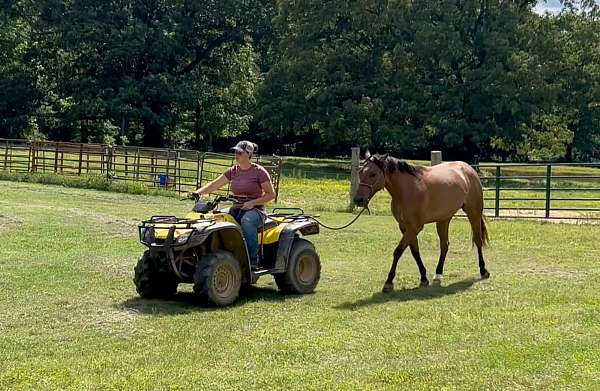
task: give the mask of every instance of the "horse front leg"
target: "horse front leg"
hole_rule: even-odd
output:
[[[393,261],[386,281],[382,290],[384,292],[389,292],[393,290],[393,281],[395,277],[396,273],[397,265],[400,258],[405,250],[416,238],[416,233],[413,232],[413,230],[405,230],[404,227],[401,227],[401,231],[403,232],[403,236],[399,244],[394,251],[393,256]]]
[[[382,290],[384,293],[393,291],[394,288],[393,283],[396,273],[397,265],[399,260],[407,246],[404,242],[404,236],[394,251],[393,256],[393,261],[386,281]]]

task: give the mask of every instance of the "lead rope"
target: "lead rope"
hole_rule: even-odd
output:
[[[319,221],[316,217],[312,216],[289,216],[285,219],[295,220],[304,219],[310,219],[316,222],[318,225],[330,230],[341,230],[346,228],[350,226],[355,223],[362,214],[366,211],[370,214],[371,213],[367,205],[362,209],[354,219],[347,224],[343,226],[339,227],[331,227]],[[266,219],[268,216],[266,213],[257,209],[262,216]],[[263,232],[264,230],[264,218],[263,220]],[[261,240],[262,243],[262,237]]]
[[[310,216],[309,217],[323,227],[330,230],[341,230],[346,228],[350,226],[355,223],[362,214],[367,210],[370,215],[370,211],[368,207],[363,207],[363,208],[353,220],[347,224],[343,226],[339,227],[331,227],[324,224],[314,217]]]

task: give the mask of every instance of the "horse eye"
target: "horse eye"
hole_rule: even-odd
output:
[[[369,175],[371,176],[369,177],[374,178],[376,175],[376,173],[373,173]]]

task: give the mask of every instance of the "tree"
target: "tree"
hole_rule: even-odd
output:
[[[370,144],[377,148],[407,152],[426,146],[456,150],[461,157],[470,158],[479,153],[505,147],[514,153],[526,130],[535,130],[540,124],[539,110],[547,106],[548,85],[539,71],[540,60],[529,52],[529,43],[536,32],[526,27],[536,1],[511,2],[491,1],[426,1],[422,2],[373,0],[365,2],[336,0],[323,3],[314,1],[296,2],[280,1],[277,22],[280,39],[280,59],[267,75],[259,96],[262,108],[258,113],[264,125],[277,137],[319,130],[326,147],[345,147],[351,144]]]
[[[209,75],[214,76],[213,70],[251,43],[253,34],[265,25],[265,12],[270,4],[267,0],[176,1],[154,0],[143,1],[119,0],[100,2],[93,0],[81,0],[57,4],[57,0],[44,0],[35,5],[39,18],[36,27],[46,38],[37,53],[37,59],[51,72],[52,82],[62,103],[58,109],[64,121],[74,127],[83,123],[109,121],[126,133],[131,122],[142,130],[141,141],[147,146],[164,146],[167,134],[175,134],[176,126],[186,114],[197,110],[197,103],[190,107],[190,86],[201,87],[200,81]]]
[[[18,138],[28,136],[35,130],[30,124],[30,115],[40,106],[41,92],[37,87],[37,79],[34,71],[25,64],[25,56],[30,46],[30,30],[27,24],[22,20],[14,17],[12,7],[4,5],[0,10],[0,130],[2,137]]]
[[[555,45],[561,48],[561,55],[558,65],[561,69],[559,81],[561,93],[557,105],[557,109],[572,135],[571,139],[566,144],[565,158],[570,161],[574,159],[583,160],[596,159],[600,158],[600,105],[600,46],[596,43],[600,42],[600,7],[594,2],[585,1],[576,8],[570,5],[559,16],[556,21],[557,40]]]

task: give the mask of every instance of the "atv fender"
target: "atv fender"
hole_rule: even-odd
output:
[[[319,225],[313,220],[307,219],[305,220],[300,220],[286,224],[285,228],[281,233],[279,239],[279,243],[274,270],[275,273],[281,273],[286,271],[291,249],[295,238],[301,234],[304,236],[308,235],[319,234]]]
[[[246,242],[240,227],[236,224],[225,222],[220,222],[217,227],[212,226],[210,232],[196,236],[192,242],[193,247],[206,242],[209,246],[210,251],[223,250],[231,252],[236,260],[239,262],[242,273],[242,282],[251,282],[251,273]]]
[[[204,244],[208,244],[208,251],[225,250],[231,252],[240,265],[242,273],[242,282],[251,282],[251,273],[248,256],[247,246],[240,227],[236,224],[228,222],[218,222],[218,223],[208,226],[204,230],[198,229],[186,243],[185,245],[172,245],[173,238],[170,243],[162,246],[149,246],[150,251],[165,252],[172,263],[176,257],[175,252],[179,253],[183,253],[190,249],[197,247]]]

